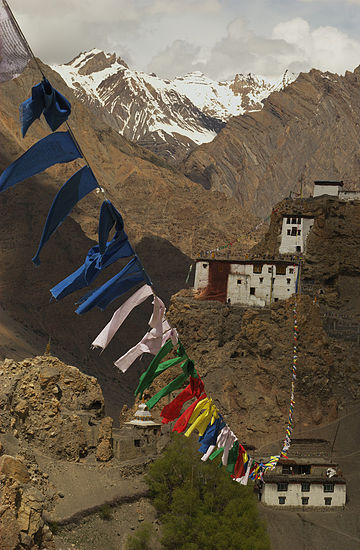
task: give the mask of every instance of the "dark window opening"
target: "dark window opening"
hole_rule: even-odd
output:
[[[259,263],[255,263],[254,265],[253,263],[253,273],[261,273],[262,271],[263,264]]]
[[[263,277],[260,277],[259,279],[259,283],[262,284],[263,282]]]
[[[141,445],[140,446],[141,441],[139,440],[134,440],[134,446],[136,447],[140,447]]]
[[[238,279],[237,282],[238,285],[242,284],[242,280],[240,279]]]
[[[301,484],[301,491],[304,492],[310,492],[310,483],[308,482],[304,482],[302,483]]]
[[[289,273],[292,274],[294,273],[294,268],[289,268]]]
[[[287,218],[287,224],[290,224],[291,222],[291,218]]]
[[[274,302],[278,302],[279,299],[278,298],[274,298]]]
[[[287,235],[291,235],[291,231],[289,228],[287,231]]]
[[[311,472],[311,465],[293,465],[292,468],[293,474],[297,475],[301,474],[305,474],[309,475]]]
[[[302,235],[301,234],[301,232],[300,228],[297,232],[298,236]]]
[[[280,264],[276,266],[276,274],[279,275],[285,275],[286,273],[286,265],[282,265]]]
[[[283,491],[287,491],[288,489],[288,483],[286,482],[280,482],[278,483],[277,484],[277,491],[279,492]]]
[[[250,295],[255,295],[255,287],[250,287]]]
[[[284,496],[280,497],[279,498],[279,503],[280,505],[284,505],[286,500],[286,497],[282,497]]]
[[[287,284],[290,285],[291,283],[291,279],[289,278],[287,278]]]
[[[297,234],[297,229],[296,227],[292,227],[291,234],[292,236],[296,236]]]
[[[325,483],[324,486],[324,492],[332,492],[330,493],[334,492],[334,484],[332,483]]]
[[[272,273],[273,272],[273,268],[271,267],[268,268],[268,273]]]
[[[332,502],[332,498],[330,497],[325,497],[324,500],[325,501],[325,505],[330,506]]]
[[[308,505],[309,499],[309,497],[302,497],[302,503],[303,507],[304,505]]]
[[[296,246],[296,252],[301,252],[301,246]]]
[[[297,222],[297,218],[292,218],[292,224],[296,224]]]
[[[203,268],[207,268],[208,266],[208,264],[203,264]]]
[[[297,220],[297,223],[300,224],[301,224],[301,220],[300,216]]]

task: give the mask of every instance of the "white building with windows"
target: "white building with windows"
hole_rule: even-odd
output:
[[[279,249],[279,254],[297,254],[305,252],[307,238],[312,228],[315,218],[301,217],[290,215],[283,216],[281,238]]]
[[[199,291],[198,298],[248,306],[254,306],[263,307],[279,300],[285,300],[295,293],[298,267],[294,262],[279,260],[233,260],[197,259],[196,265],[194,289]]]
[[[291,452],[289,452],[289,459],[281,459],[275,469],[264,474],[264,483],[261,489],[261,501],[266,505],[286,509],[290,508],[305,509],[311,508],[332,510],[344,508],[346,501],[346,482],[339,470],[337,464],[332,463],[323,451],[328,449],[328,442],[323,440],[293,440],[294,454],[300,454],[296,450],[307,448],[307,452],[302,454],[309,454],[313,451],[314,456],[290,458]]]

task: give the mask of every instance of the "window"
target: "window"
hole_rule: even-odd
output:
[[[274,302],[278,302],[278,298],[274,298]]]
[[[273,268],[272,267],[268,267],[268,273],[272,273],[273,272]]]
[[[292,274],[294,273],[294,268],[289,268],[289,273]]]
[[[287,284],[290,285],[291,283],[291,279],[289,278],[287,278]]]
[[[255,295],[255,287],[250,287],[250,295]]]
[[[242,280],[240,279],[238,279],[237,282],[238,285],[242,284]]]
[[[296,475],[303,474],[307,474],[307,475],[311,473],[311,465],[293,465],[293,473]]]
[[[286,273],[286,265],[284,264],[278,264],[276,267],[276,274],[279,275],[285,275]]]
[[[277,483],[277,490],[278,492],[287,491],[288,489],[288,483],[286,482],[281,482]]]
[[[292,227],[291,234],[292,236],[296,236],[297,234],[297,229],[296,227]]]
[[[260,277],[259,279],[259,283],[262,284],[263,282],[263,277]]]
[[[301,485],[301,491],[304,492],[310,492],[310,483],[308,482],[302,482]]]
[[[253,266],[253,273],[261,273],[262,271],[263,264],[259,263],[254,263]]]
[[[308,505],[309,499],[309,497],[302,497],[302,503],[303,507],[304,505]]]
[[[332,498],[330,497],[326,497],[324,498],[325,504],[325,505],[330,506],[332,501]]]
[[[291,222],[291,218],[287,218],[287,224],[290,224]]]
[[[291,235],[291,230],[289,229],[287,229],[287,235]]]
[[[329,492],[333,493],[334,491],[334,484],[332,483],[325,483],[324,486],[324,492]]]
[[[279,503],[280,505],[284,505],[286,500],[286,497],[282,496],[277,498],[279,498]]]
[[[292,218],[292,224],[296,224],[297,222],[297,218]]]
[[[297,223],[300,224],[301,224],[301,220],[300,216],[297,220]]]
[[[296,252],[301,252],[301,246],[296,246]]]
[[[208,264],[204,263],[203,262],[203,267],[205,270],[208,266]]]
[[[298,236],[302,235],[301,234],[301,230],[299,228],[297,231]]]
[[[136,447],[140,447],[140,440],[134,440],[134,446]]]

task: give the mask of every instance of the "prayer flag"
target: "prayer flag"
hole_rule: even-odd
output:
[[[0,82],[10,81],[20,75],[27,65],[31,58],[31,55],[25,41],[17,29],[6,2],[1,0],[0,3]]]
[[[114,300],[133,287],[137,284],[144,281],[151,286],[152,284],[137,256],[135,256],[119,273],[102,285],[102,286],[87,294],[77,303],[81,304],[75,312],[80,315],[84,313],[96,306],[103,310]]]
[[[59,163],[66,163],[81,157],[81,154],[74,142],[69,132],[57,132],[47,136],[36,143],[21,156],[5,169],[0,178],[0,192],[5,190],[20,182],[45,170],[52,165]]]
[[[32,260],[35,265],[40,265],[39,255],[42,248],[56,230],[59,227],[75,205],[79,201],[90,192],[96,188],[98,184],[90,168],[87,165],[75,173],[61,188],[55,197],[48,214],[43,231],[38,249]]]
[[[31,124],[43,114],[51,130],[55,131],[61,124],[67,120],[71,112],[71,104],[61,93],[54,89],[45,77],[41,82],[32,88],[32,96],[21,104],[19,108],[22,136],[25,137],[27,131]]]
[[[124,225],[123,220],[121,215],[109,201],[104,201],[101,208],[99,220],[99,245],[96,245],[90,249],[82,266],[50,290],[53,296],[58,300],[63,298],[73,292],[83,288],[92,283],[102,270],[108,267],[120,258],[129,257],[135,253],[129,242],[126,234],[123,229]],[[110,242],[106,242],[110,231],[114,223],[116,231],[114,237]],[[101,248],[103,252],[99,249],[101,241]]]

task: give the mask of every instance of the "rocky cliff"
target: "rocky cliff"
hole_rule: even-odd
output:
[[[184,166],[185,174],[208,189],[220,190],[244,204],[251,205],[259,216],[267,216],[275,202],[288,195],[290,191],[303,192],[304,196],[310,193],[313,179],[338,179],[352,185],[359,184],[359,163],[358,146],[360,132],[358,122],[360,111],[359,93],[360,87],[360,67],[351,72],[346,72],[344,76],[312,70],[308,73],[301,73],[297,79],[283,90],[273,93],[263,101],[265,107],[260,111],[231,118],[225,127],[211,143],[201,145],[191,153]]]

